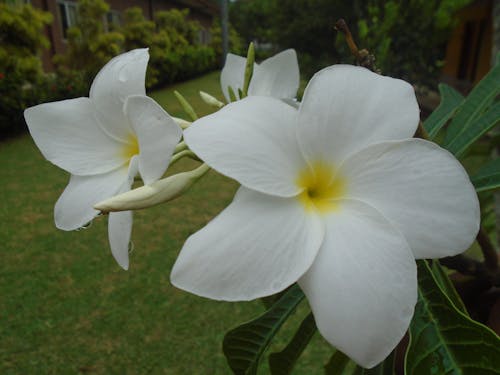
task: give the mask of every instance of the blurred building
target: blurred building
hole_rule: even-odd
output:
[[[475,84],[490,70],[493,59],[494,20],[493,3],[500,0],[477,0],[465,7],[457,13],[458,23],[447,45],[445,64],[443,68],[443,78],[447,83],[451,84],[465,93]]]
[[[206,44],[210,42],[210,35],[209,30],[212,23],[213,19],[219,15],[219,8],[216,1],[206,0],[105,0],[110,5],[110,9],[103,21],[105,29],[110,29],[114,26],[119,26],[122,21],[122,15],[125,9],[132,7],[141,7],[146,18],[150,20],[154,19],[155,12],[175,8],[181,9],[188,8],[190,11],[190,19],[199,21],[202,27],[200,31],[200,39],[201,43]],[[52,57],[56,54],[64,53],[67,44],[66,39],[66,33],[67,29],[75,24],[77,11],[77,0],[32,0],[28,2],[34,7],[49,12],[53,15],[53,20],[52,24],[46,27],[45,33],[51,45],[49,49],[44,51],[42,57],[43,65],[45,70],[49,71],[53,70]]]

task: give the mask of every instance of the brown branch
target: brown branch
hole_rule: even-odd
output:
[[[481,228],[478,233],[476,239],[482,251],[484,257],[484,261],[485,267],[489,270],[494,272],[498,270],[498,255],[487,233]]]
[[[461,254],[455,256],[438,259],[442,265],[448,268],[456,271],[464,275],[473,276],[477,279],[485,281],[491,286],[500,286],[500,271],[493,272],[486,268],[485,264]]]
[[[348,26],[344,19],[340,18],[335,24],[335,28],[336,30],[341,32],[345,35],[346,41],[351,52],[356,58],[358,61],[360,58],[360,53]]]
[[[376,73],[380,74],[380,70],[375,66],[375,57],[372,53],[371,55],[368,50],[364,49],[359,50],[355,42],[351,32],[345,20],[341,18],[335,24],[334,28],[338,31],[342,32],[345,36],[347,44],[351,52],[356,59],[358,65],[362,66]]]
[[[422,121],[420,121],[417,129],[414,136],[415,138],[419,138],[427,140],[430,140],[429,134],[428,134],[423,125]]]

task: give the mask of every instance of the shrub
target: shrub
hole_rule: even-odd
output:
[[[52,18],[50,14],[35,9],[28,5],[8,5],[0,3],[0,135],[3,137],[26,129],[22,113],[25,107],[38,103],[38,97],[44,97],[46,93],[42,91],[43,75],[42,66],[39,56],[42,50],[50,44],[44,36],[43,29],[46,24],[50,23]]]
[[[210,29],[211,39],[210,43],[210,47],[214,49],[217,61],[222,61],[222,56],[223,52],[222,47],[222,33],[221,22],[219,18],[215,18]],[[246,54],[246,45],[243,40],[234,28],[230,24],[228,28],[229,38],[228,37],[229,50],[230,52],[238,55],[242,55]]]
[[[78,7],[76,25],[67,30],[67,35],[68,45],[65,53],[54,57],[54,61],[57,67],[57,72],[63,75],[68,74],[64,71],[71,70],[80,72],[89,86],[95,74],[113,57],[119,54],[123,50],[124,38],[123,34],[119,32],[105,32],[102,20],[105,15],[109,10],[109,5],[103,0],[79,0]]]

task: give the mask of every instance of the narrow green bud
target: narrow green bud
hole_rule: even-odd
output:
[[[230,101],[230,102],[234,102],[237,101],[237,98],[233,89],[231,86],[228,86],[228,90]]]
[[[200,91],[199,93],[202,100],[207,104],[211,106],[213,106],[217,108],[222,108],[224,105],[224,103],[220,101],[211,95],[203,91]]]
[[[205,163],[194,170],[173,175],[157,181],[149,185],[145,185],[140,187],[118,195],[98,203],[93,207],[103,213],[142,209],[154,206],[174,199],[180,196],[205,174],[211,169]]]
[[[255,54],[253,42],[251,42],[248,49],[247,56],[245,71],[243,89],[242,87],[242,92],[243,94],[241,98],[246,97],[248,94],[248,90],[251,79],[253,74],[255,59]]]
[[[174,91],[174,94],[181,105],[183,109],[190,118],[194,121],[198,119],[198,117],[195,112],[193,108],[188,102],[178,91]]]

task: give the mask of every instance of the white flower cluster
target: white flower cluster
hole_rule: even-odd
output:
[[[70,183],[54,207],[56,227],[72,231],[93,219],[101,210],[112,211],[144,207],[178,196],[210,167],[242,184],[232,203],[205,227],[187,239],[171,272],[171,282],[181,289],[216,300],[241,301],[275,294],[297,282],[307,297],[322,337],[364,367],[374,367],[394,349],[408,328],[417,298],[417,277],[415,259],[444,257],[461,253],[471,245],[479,228],[480,213],[477,196],[462,165],[448,152],[431,142],[413,138],[419,122],[419,109],[412,86],[403,81],[379,75],[359,67],[338,64],[319,71],[310,81],[301,102],[292,103],[300,83],[296,53],[290,49],[255,66],[247,95],[241,95],[246,59],[230,54],[221,75],[222,92],[229,103],[232,91],[237,100],[210,115],[183,126],[185,132],[159,105],[145,95],[144,81],[149,52],[141,48],[116,57],[103,68],[92,84],[89,97],[39,105],[26,110],[25,117],[36,144],[48,160],[71,173]],[[128,246],[132,221],[131,211],[109,213],[109,236],[112,253],[123,269],[128,267]],[[179,174],[160,181],[182,136],[189,150],[205,162],[195,174]],[[106,201],[106,199],[129,190],[137,173],[146,185]],[[205,99],[218,107],[224,105],[203,93]]]

